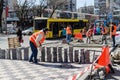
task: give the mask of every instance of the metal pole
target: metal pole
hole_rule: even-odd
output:
[[[110,0],[110,14],[114,15],[113,14],[112,9],[113,1],[114,0]],[[110,20],[111,24],[112,22],[112,17]]]
[[[4,12],[5,17],[4,15],[5,19],[4,17],[4,24],[5,22],[4,26],[6,30],[5,29],[7,35],[7,21],[6,10],[7,4],[7,0],[4,0],[4,4],[5,2],[4,6],[6,6],[4,8],[5,12],[4,10],[5,14]]]

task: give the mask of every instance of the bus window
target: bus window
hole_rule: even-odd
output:
[[[82,27],[83,27],[83,21],[80,20],[79,22],[79,26]]]
[[[65,28],[65,24],[63,22],[59,22],[58,24],[59,28],[59,30],[63,30],[61,29]]]
[[[35,20],[35,30],[40,30],[46,27],[47,27],[47,20],[46,20],[40,19],[42,20]]]
[[[52,33],[53,37],[58,37],[59,35],[58,36],[59,32],[59,29],[58,22],[51,22],[50,25],[50,31],[54,32]]]
[[[80,27],[78,22],[77,22],[73,24],[75,30],[76,29],[80,29],[82,27]]]

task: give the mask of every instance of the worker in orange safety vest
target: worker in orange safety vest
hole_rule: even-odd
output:
[[[66,32],[66,40],[68,44],[69,44],[69,43],[71,40],[72,34],[72,30],[70,25],[67,25]]]
[[[105,44],[107,44],[107,34],[108,32],[107,27],[103,26],[101,27],[102,39],[102,45],[105,41]]]
[[[116,45],[115,40],[116,28],[117,28],[115,23],[112,23],[110,26],[110,37],[111,39],[112,37],[113,47],[115,47],[115,43]]]
[[[91,37],[92,39],[93,30],[91,26],[86,33],[86,38],[87,36],[86,43],[91,43]]]
[[[46,28],[42,30],[40,30],[40,31],[35,33],[31,35],[29,39],[30,41],[30,46],[32,53],[30,57],[29,62],[38,63],[37,59],[38,49],[37,51],[38,46],[41,51],[42,46],[41,48],[43,41],[44,43],[44,41],[46,37],[47,32],[48,34],[48,29]],[[33,59],[34,57],[34,61]]]

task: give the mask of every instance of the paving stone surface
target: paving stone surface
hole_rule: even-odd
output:
[[[85,69],[83,68],[89,65],[87,64],[88,65],[84,64],[80,65],[81,64],[74,63],[70,64],[73,66],[71,67],[61,67],[61,63],[53,63],[39,62],[39,64],[36,64],[30,63],[27,61],[12,60],[8,60],[0,59],[0,80],[67,80],[67,79],[75,74],[78,74],[80,71],[81,70]]]

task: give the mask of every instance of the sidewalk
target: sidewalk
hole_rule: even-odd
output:
[[[77,74],[81,71],[80,70],[84,69],[84,67],[89,66],[85,64],[79,65],[81,64],[72,63],[72,67],[69,67],[67,68],[59,66],[62,64],[58,63],[53,63],[41,62],[37,65],[32,63],[30,63],[27,61],[10,60],[4,60],[0,59],[0,80],[69,80],[67,79],[75,74]]]
[[[59,66],[62,64],[58,63],[51,63],[43,62],[39,62],[39,64],[36,64],[30,63],[27,61],[11,60],[4,60],[0,59],[0,80],[69,80],[67,79],[75,74],[77,74],[81,71],[87,66],[90,64],[85,65],[87,64],[80,64],[74,63],[70,64],[73,66],[71,67],[63,67]],[[114,65],[115,73],[116,74],[108,74],[107,79],[108,80],[120,80],[120,65],[116,65],[115,67]]]

